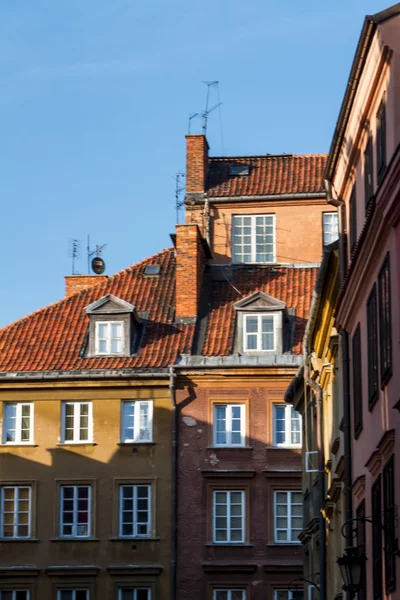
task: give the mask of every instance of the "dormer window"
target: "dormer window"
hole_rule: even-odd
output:
[[[90,320],[89,325],[89,332],[84,355],[88,357],[103,356],[130,356],[136,352],[142,328],[141,325],[141,319],[136,311],[135,306],[121,299],[109,294],[93,303],[85,308]]]
[[[124,322],[122,321],[96,322],[96,338],[95,342],[96,354],[100,355],[123,354],[124,350]]]
[[[265,351],[274,351],[276,347],[275,322],[277,315],[273,314],[244,314],[244,351],[256,351],[260,352]]]

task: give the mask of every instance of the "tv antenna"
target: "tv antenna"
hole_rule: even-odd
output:
[[[95,257],[100,257],[103,250],[107,245],[107,244],[100,245],[96,245],[93,251],[90,246],[90,237],[88,234],[87,239],[87,250],[88,270],[88,274],[90,274],[91,264],[91,259]],[[105,269],[105,265],[104,263],[104,267]],[[93,264],[92,267],[93,269]]]
[[[77,258],[80,258],[80,240],[76,239],[70,239],[69,242],[69,255],[72,259],[72,275],[76,275],[77,273],[75,269],[75,262]]]
[[[202,128],[204,135],[206,134],[209,115],[216,109],[223,104],[219,101],[215,105],[210,108],[209,106],[210,94],[210,88],[216,88],[219,98],[218,84],[220,83],[216,80],[214,81],[202,81],[207,87],[205,110],[200,112],[192,113],[189,116],[189,135],[191,132],[191,122],[194,118],[198,117],[202,117]]]
[[[179,225],[179,217],[180,211],[184,204],[184,199],[183,201],[181,197],[182,193],[185,189],[185,184],[184,186],[183,180],[185,177],[185,173],[180,171],[175,174],[174,178],[175,182],[175,199],[176,217],[176,221]]]

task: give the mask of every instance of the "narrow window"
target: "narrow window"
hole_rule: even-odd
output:
[[[253,262],[264,263],[275,262],[275,215],[249,215],[247,216],[233,216],[232,221],[232,261],[235,263],[249,263]]]
[[[383,174],[384,170],[386,166],[386,98],[384,97],[380,105],[377,115],[377,166],[378,182]]]
[[[381,385],[383,386],[388,382],[392,374],[392,342],[391,309],[390,271],[390,257],[388,252],[379,274],[379,318],[380,340],[380,357]]]
[[[274,491],[274,513],[275,535],[275,543],[300,543],[298,536],[302,530],[302,517],[303,503],[301,491]]]
[[[397,548],[396,531],[396,519],[397,521],[395,498],[394,469],[394,457],[392,456],[383,470],[383,477],[384,527],[385,547],[384,545],[385,555],[385,584],[386,594],[389,594],[395,590],[396,586],[396,557],[395,553]]]
[[[338,225],[338,212],[324,212],[323,215],[323,245],[325,246],[330,244],[337,240],[339,236]]]
[[[301,447],[301,415],[295,410],[293,406],[286,404],[274,404],[273,408],[274,416],[274,446],[281,447]]]
[[[274,351],[276,348],[275,321],[275,315],[266,315],[248,314],[244,316],[244,351]]]
[[[16,590],[0,590],[0,600],[30,600],[30,594],[28,590],[24,590],[18,589]]]
[[[365,542],[365,502],[363,501],[358,507],[356,512],[357,520],[357,544],[360,555],[365,555],[366,551]],[[360,579],[360,588],[358,594],[358,600],[366,600],[366,572],[365,563],[364,563],[361,574]]]
[[[91,533],[91,501],[90,486],[84,485],[81,486],[75,485],[69,486],[61,486],[60,503],[61,501],[60,512],[60,537],[90,537]]]
[[[303,590],[291,589],[275,589],[274,592],[274,600],[303,600]],[[313,587],[315,586],[311,586],[309,587]]]
[[[245,446],[245,404],[214,404],[214,446]]]
[[[113,321],[109,322],[103,321],[98,321],[96,324],[96,334],[95,353],[98,355],[107,355],[122,354],[124,351],[124,342],[123,338],[124,332],[123,321]]]
[[[121,485],[119,489],[120,495],[120,504],[119,508],[120,520],[120,526],[119,533],[121,537],[147,537],[151,535],[151,487],[148,485]]]
[[[364,174],[365,196],[365,205],[367,210],[370,201],[373,195],[373,167],[372,140],[372,136],[370,136],[367,145],[364,156]]]
[[[150,400],[139,400],[135,401],[122,401],[122,420],[121,443],[140,443],[151,442],[153,438],[153,402]]]
[[[350,225],[349,229],[350,237],[350,252],[352,253],[356,244],[357,240],[357,209],[356,202],[357,204],[356,191],[356,184],[354,184],[350,199]]]
[[[213,600],[246,600],[246,592],[244,589],[236,588],[235,589],[231,588],[227,588],[223,589],[215,589],[213,592]]]
[[[244,491],[240,490],[224,491],[226,490],[215,490],[213,493],[213,543],[243,543],[245,539],[245,502]]]
[[[362,408],[362,383],[361,360],[361,343],[360,324],[358,324],[352,340],[352,351],[353,367],[352,371],[353,379],[353,401],[354,423],[354,437],[357,438],[362,430],[363,425]]]
[[[376,283],[374,285],[367,302],[367,325],[368,347],[368,403],[369,409],[371,411],[378,397],[378,342],[377,319],[377,304]]]
[[[27,486],[3,486],[1,489],[1,537],[6,538],[29,538],[31,535],[31,487]]]
[[[3,422],[3,443],[14,444],[27,444],[33,442],[33,403],[7,403],[9,402],[3,404],[4,409]]]
[[[118,595],[118,600],[151,600],[151,592],[149,588],[119,588]]]
[[[57,600],[90,600],[89,591],[86,589],[63,589],[58,591]]]
[[[381,477],[380,474],[372,489],[372,559],[373,581],[373,600],[382,600],[383,587],[382,582],[382,513],[381,490]]]
[[[92,417],[92,402],[63,402],[62,407],[62,443],[83,443],[92,442],[92,432],[93,428]]]

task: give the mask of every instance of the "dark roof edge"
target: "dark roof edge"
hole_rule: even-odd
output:
[[[26,371],[0,372],[0,383],[13,381],[16,382],[28,380],[45,380],[94,379],[132,379],[136,378],[151,379],[169,377],[169,368],[160,368],[158,369],[145,369],[141,370],[133,369],[123,369],[119,370],[115,369],[60,371]]]
[[[272,200],[300,199],[305,199],[326,198],[326,191],[321,188],[321,191],[313,192],[299,192],[295,193],[273,194],[269,194],[230,196],[207,196],[207,198],[210,203],[215,202],[232,202],[249,201]],[[212,189],[214,188],[207,188],[206,193]]]
[[[400,2],[399,2],[394,5],[375,14],[370,17],[373,21],[375,24],[379,24],[387,20],[391,19],[391,18],[400,14]]]

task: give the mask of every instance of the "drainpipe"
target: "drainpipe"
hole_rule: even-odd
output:
[[[208,197],[206,195],[205,202],[205,237],[208,244],[210,247],[210,206]]]
[[[176,395],[176,388],[175,386],[176,374],[173,367],[170,367],[170,381],[169,386],[172,403],[172,474],[171,497],[171,583],[171,600],[176,600],[177,567],[177,418]]]
[[[321,387],[310,377],[309,356],[307,356],[304,368],[304,379],[307,385],[314,391],[316,400],[316,430],[318,457],[318,478],[319,513],[318,517],[319,525],[319,534],[320,538],[319,543],[320,582],[320,600],[326,600],[327,582],[327,560],[326,537],[326,530],[325,519],[323,515],[323,508],[325,500],[325,483],[324,478],[325,466],[323,440],[322,405],[323,392]]]

